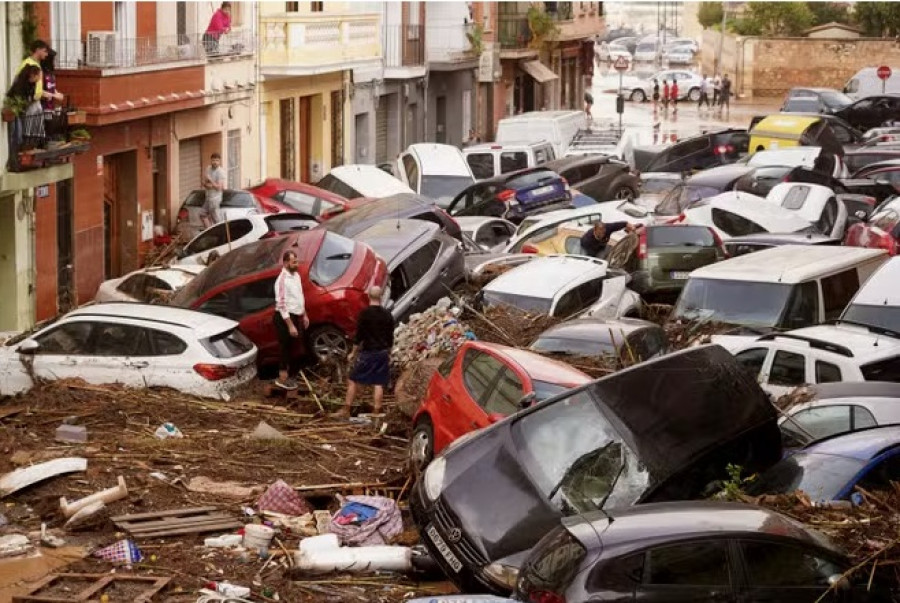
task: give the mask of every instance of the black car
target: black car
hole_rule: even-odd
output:
[[[726,129],[681,140],[661,150],[642,148],[634,148],[635,164],[641,172],[680,172],[685,173],[733,163],[748,152],[749,135],[746,129]]]
[[[782,454],[776,411],[756,382],[722,346],[705,345],[647,361],[549,399],[456,441],[429,464],[410,494],[410,508],[430,553],[447,575],[465,592],[507,593],[514,587],[513,576],[542,536],[559,525],[560,518],[647,502],[691,499],[702,495],[722,474],[728,462],[740,465],[750,473],[775,463]]]
[[[525,216],[560,209],[572,208],[572,198],[569,185],[559,174],[543,166],[507,173],[494,178],[479,181],[471,185],[454,199],[446,210],[453,216],[488,216],[501,217],[516,223],[520,223]]]
[[[761,507],[738,503],[712,502],[681,502],[652,504],[608,512],[594,512],[566,519],[539,542],[522,568],[518,580],[516,598],[523,601],[560,602],[638,601],[642,603],[702,601],[709,602],[781,602],[804,603],[844,601],[889,601],[889,587],[876,580],[869,589],[867,571],[847,578],[843,575],[853,566],[843,552],[823,535],[782,514]]]
[[[841,245],[841,240],[817,233],[787,233],[783,234],[760,233],[733,237],[724,242],[725,249],[730,258],[774,247],[786,245],[820,245],[837,246]]]
[[[631,364],[658,356],[667,352],[668,345],[665,332],[657,323],[633,318],[624,318],[609,320],[590,318],[580,318],[562,322],[542,332],[528,347],[531,351],[554,356],[576,356],[599,357],[610,356],[625,364]]]
[[[892,94],[865,97],[832,113],[838,116],[857,129],[864,131],[881,126],[887,122],[900,121],[900,95]]]
[[[811,113],[836,114],[853,103],[852,99],[840,91],[827,88],[793,88],[789,90],[781,109],[781,113]]]
[[[344,212],[324,222],[320,227],[344,236],[351,238],[376,223],[386,219],[410,219],[423,220],[437,224],[449,235],[462,241],[462,233],[460,227],[447,212],[437,206],[432,200],[414,193],[402,193],[371,201],[353,209]]]
[[[847,151],[843,158],[849,172],[852,174],[871,164],[894,159],[900,160],[900,148],[892,145],[890,146],[882,146],[868,147]]]
[[[633,199],[637,197],[640,187],[640,178],[632,173],[627,163],[602,155],[589,155],[577,157],[566,157],[547,162],[542,166],[554,171],[567,180],[570,186],[599,202],[617,199]]]

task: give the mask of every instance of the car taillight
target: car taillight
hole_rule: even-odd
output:
[[[666,224],[679,224],[685,221],[686,217],[685,213],[681,213],[680,215],[676,217],[666,221]]]
[[[177,220],[180,221],[188,221],[189,219],[189,213],[187,209],[185,208],[181,208],[177,215]]]
[[[521,248],[521,252],[527,254],[539,254],[539,249],[535,246],[530,244],[526,244]]]
[[[734,147],[730,144],[726,145],[718,145],[713,148],[714,154],[719,155],[730,154],[734,152]]]
[[[198,363],[193,366],[194,371],[204,378],[210,381],[216,381],[228,378],[233,376],[237,373],[238,369],[234,367],[216,364],[210,364]]]
[[[639,242],[637,251],[637,255],[638,259],[647,259],[648,253],[647,240],[646,229],[641,229],[641,232],[639,234]]]
[[[531,603],[565,603],[565,598],[557,593],[546,591],[535,591],[528,594],[528,601]]]
[[[506,189],[496,194],[497,199],[502,202],[507,203],[515,199],[516,191],[512,189]]]

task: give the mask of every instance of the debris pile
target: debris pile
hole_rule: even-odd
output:
[[[517,347],[527,347],[543,331],[559,323],[561,319],[538,313],[531,313],[512,307],[490,306],[481,313],[466,305],[463,318],[470,326],[472,331],[479,340]]]
[[[663,325],[668,338],[670,351],[676,351],[704,344],[710,343],[712,336],[719,335],[736,334],[740,330],[732,325],[709,321],[679,321],[668,321]]]
[[[400,372],[411,362],[434,357],[440,357],[452,354],[468,339],[476,338],[459,319],[461,312],[459,308],[454,306],[449,298],[442,298],[436,305],[421,313],[413,314],[406,323],[399,325],[395,331],[395,342],[391,358],[394,369]]]

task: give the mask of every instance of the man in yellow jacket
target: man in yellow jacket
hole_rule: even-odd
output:
[[[47,58],[50,48],[48,44],[42,40],[39,39],[32,42],[29,49],[31,54],[24,59],[17,70],[16,75],[27,65],[34,65],[41,69],[41,62]],[[40,79],[36,82],[34,101],[40,101],[45,95],[43,88],[43,74]],[[47,98],[51,96],[49,93],[46,93]]]

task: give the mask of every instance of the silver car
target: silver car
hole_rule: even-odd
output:
[[[658,72],[649,78],[623,82],[623,94],[631,101],[642,102],[652,98],[654,78],[659,84],[661,95],[664,82],[671,83],[673,79],[677,82],[679,91],[678,100],[686,99],[695,102],[700,99],[700,88],[703,78],[699,75],[687,70],[667,69]]]

